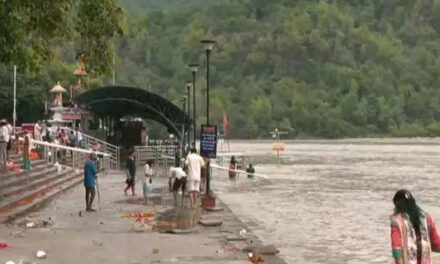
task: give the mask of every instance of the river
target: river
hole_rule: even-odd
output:
[[[359,139],[361,140],[311,141],[293,141],[286,143],[286,149],[281,156],[282,166],[276,167],[276,154],[271,151],[271,141],[235,141],[230,143],[231,151],[243,152],[255,162],[256,173],[268,175],[269,179],[248,180],[243,176],[236,182],[230,182],[227,178],[226,172],[215,172],[213,188],[221,198],[264,242],[273,244],[279,248],[284,259],[289,263],[351,263],[355,264],[378,263],[392,263],[389,234],[389,216],[393,210],[392,197],[399,188],[407,188],[413,193],[419,205],[440,222],[440,178],[440,139]],[[440,264],[440,254],[433,259]]]

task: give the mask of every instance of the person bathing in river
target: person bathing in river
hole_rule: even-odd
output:
[[[231,159],[229,166],[229,178],[230,180],[234,180],[236,179],[237,171],[236,173],[237,167],[237,162],[235,156],[232,156]]]
[[[390,216],[391,228],[391,235],[392,253],[396,264],[433,264],[432,259],[432,251],[436,252],[440,252],[440,237],[437,231],[435,223],[432,217],[418,206],[412,194],[408,190],[402,189],[397,191],[393,198],[394,208],[394,214]]]
[[[247,174],[247,178],[250,179],[254,179],[255,175],[253,174],[255,174],[255,170],[252,164],[249,164],[248,168],[246,170]]]

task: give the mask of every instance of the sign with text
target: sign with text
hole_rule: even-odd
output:
[[[217,126],[215,125],[202,125],[201,129],[200,150],[200,154],[202,157],[211,158],[216,158],[217,154]]]

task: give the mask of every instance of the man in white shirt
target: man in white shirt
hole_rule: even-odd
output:
[[[195,208],[197,201],[197,196],[200,190],[201,174],[201,168],[205,165],[202,157],[196,153],[196,149],[192,148],[190,153],[187,157],[185,161],[185,163],[188,167],[188,190],[190,194],[190,200],[191,208]]]
[[[9,133],[6,120],[0,120],[0,165],[2,169],[2,170],[6,171],[7,169],[7,143],[9,140]]]

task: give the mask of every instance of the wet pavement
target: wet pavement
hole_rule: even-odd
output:
[[[43,264],[76,263],[93,264],[97,263],[124,264],[170,263],[204,263],[241,264],[249,262],[243,249],[251,245],[262,245],[260,241],[249,231],[243,241],[228,241],[227,236],[236,235],[246,227],[219,199],[218,204],[225,209],[219,212],[207,212],[199,208],[195,210],[189,209],[189,203],[186,198],[184,208],[175,208],[172,194],[166,192],[167,178],[154,178],[150,205],[146,205],[143,197],[123,195],[124,175],[119,173],[99,179],[100,191],[100,206],[96,196],[94,207],[99,211],[91,213],[84,212],[84,188],[79,186],[62,194],[52,201],[43,209],[16,221],[14,225],[0,225],[0,242],[8,242],[9,248],[0,250],[0,263],[4,263],[8,260],[14,260],[17,264],[22,260]],[[205,227],[197,223],[202,219],[222,220],[223,225],[214,227]],[[285,262],[275,256],[265,256],[266,263],[285,264]],[[35,256],[38,249],[47,252],[47,259],[37,260]],[[25,227],[30,221],[36,225],[31,228]],[[140,192],[140,182],[137,187]]]
[[[248,143],[244,142],[231,142],[232,151],[241,151],[254,156],[252,160],[257,161],[256,172],[270,176],[269,180],[258,179],[251,182],[242,176],[238,182],[233,183],[228,180],[225,172],[215,172],[214,188],[224,201],[239,218],[249,225],[260,238],[277,246],[288,263],[350,263],[354,264],[377,263],[392,263],[389,234],[389,216],[393,210],[392,197],[399,188],[406,188],[413,192],[420,206],[431,214],[440,223],[440,140],[424,139],[413,140],[409,139],[371,140],[320,141],[295,142],[286,145],[286,150],[282,155],[282,166],[277,168],[275,155],[271,150],[271,142]],[[436,255],[434,260],[440,263],[440,255]]]

